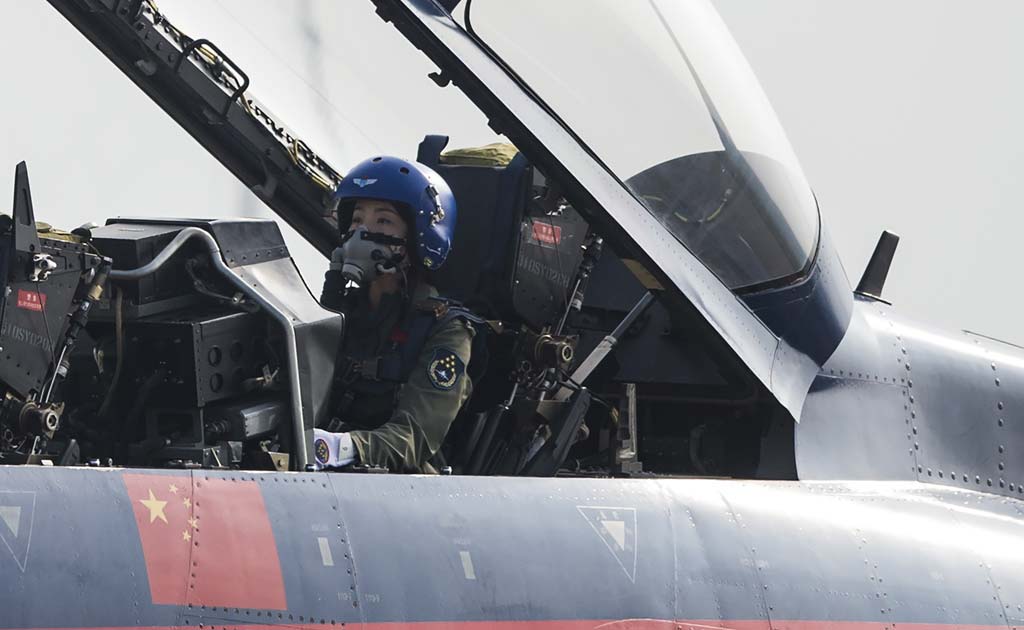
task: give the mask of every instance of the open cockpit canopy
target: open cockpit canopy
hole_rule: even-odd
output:
[[[419,138],[431,133],[453,134],[455,146],[481,145],[504,135],[581,216],[587,229],[602,237],[644,289],[664,289],[665,301],[731,364],[742,366],[796,419],[818,367],[837,345],[849,319],[841,304],[852,299],[840,279],[823,288],[814,279],[825,253],[815,200],[771,107],[725,26],[707,1],[519,0],[466,0],[462,4],[432,0],[371,0],[379,15],[428,58],[427,64],[370,13],[353,3],[315,2],[275,7],[274,13],[251,11],[242,0],[213,3],[160,2],[196,39],[184,35],[152,0],[48,1],[263,201],[322,253],[330,253],[340,238],[331,213],[331,190],[347,167],[371,151],[412,156]],[[522,224],[478,213],[478,223],[518,241]],[[810,339],[793,340],[791,331],[816,330]],[[499,251],[477,234],[477,249]],[[808,311],[811,307],[837,311],[828,318]],[[460,202],[460,217],[469,217],[471,203]],[[830,328],[803,323],[835,320]],[[254,97],[263,94],[269,109]]]
[[[793,278],[806,271],[814,253],[818,231],[817,205],[793,152],[759,84],[717,14],[704,2],[573,0],[524,0],[512,3],[499,0],[472,0],[461,14],[463,25],[495,52],[627,187],[674,237],[702,261],[732,290]]]

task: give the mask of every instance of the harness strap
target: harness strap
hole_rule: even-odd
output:
[[[487,360],[486,332],[492,323],[472,313],[455,301],[438,298],[432,298],[416,304],[398,330],[401,334],[392,336],[397,345],[393,350],[367,359],[344,358],[345,367],[341,381],[347,387],[334,412],[343,418],[356,398],[363,394],[379,395],[389,390],[397,392],[396,386],[406,382],[416,366],[422,351],[433,331],[456,319],[461,319],[479,326],[479,332],[473,339],[470,363],[466,370],[471,379],[476,379],[485,372]]]

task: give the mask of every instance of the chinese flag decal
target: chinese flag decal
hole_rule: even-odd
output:
[[[287,608],[284,585],[275,541],[258,482],[193,478],[186,476],[125,474],[123,478],[132,505],[144,556],[153,604],[209,606],[282,610]]]

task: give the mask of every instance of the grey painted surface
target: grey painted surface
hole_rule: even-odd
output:
[[[757,622],[832,621],[1003,626],[1005,612],[1024,602],[1020,576],[1024,563],[1019,547],[1021,502],[956,489],[897,482],[833,483],[753,482],[704,480],[561,480],[371,475],[153,471],[159,481],[170,475],[196,490],[210,478],[258,486],[272,526],[287,597],[287,611],[152,604],[132,504],[119,470],[0,468],[0,491],[36,494],[33,519],[18,535],[33,537],[22,571],[7,548],[0,547],[5,589],[0,589],[1,627],[86,627],[173,625],[180,615],[195,624],[270,623],[298,624],[298,617],[334,622],[660,619]],[[219,496],[206,492],[203,509],[209,512]],[[320,538],[326,538],[333,562],[326,563]]]
[[[911,322],[883,302],[858,298],[848,334],[813,385],[796,432],[797,467],[801,479],[911,479],[1017,497],[1024,496],[1024,471],[1019,454],[1024,452],[1024,349],[964,332],[948,332]]]

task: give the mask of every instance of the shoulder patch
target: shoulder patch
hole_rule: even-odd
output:
[[[462,360],[452,351],[446,348],[435,348],[428,364],[428,377],[433,387],[440,390],[451,390],[456,384],[465,371],[465,367]]]

